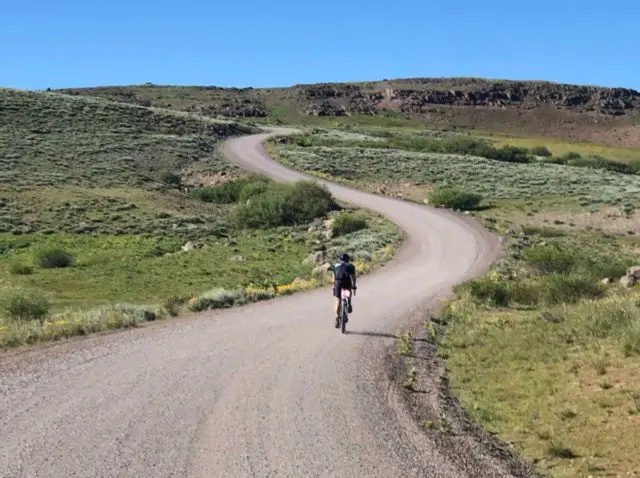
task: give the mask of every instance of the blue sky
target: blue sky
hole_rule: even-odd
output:
[[[121,0],[101,1],[57,0],[0,0],[0,86],[31,89],[145,83],[264,87],[328,81],[352,81],[423,76],[430,77],[467,76],[514,79],[540,79],[573,83],[640,88],[640,34],[636,26],[640,15],[640,0],[554,0],[519,1],[515,0],[396,1],[328,0],[313,2],[301,0],[185,0],[179,1]]]

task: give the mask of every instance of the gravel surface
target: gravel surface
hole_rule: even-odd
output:
[[[484,269],[499,251],[498,241],[473,223],[447,213],[330,184],[335,196],[382,213],[406,230],[407,238],[394,262],[361,280],[347,334],[343,335],[333,327],[332,298],[329,287],[231,310],[207,312],[189,319],[170,320],[147,327],[53,345],[0,354],[0,477],[244,477],[265,476],[412,477],[511,476],[500,463],[489,460],[452,460],[410,418],[381,378],[381,350],[390,343],[400,321],[460,280]],[[277,180],[292,181],[303,176],[268,159],[261,145],[267,134],[234,139],[225,144],[224,155],[247,169],[265,172]],[[473,463],[483,463],[481,469],[473,469]]]

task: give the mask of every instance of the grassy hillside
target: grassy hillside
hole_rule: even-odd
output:
[[[640,357],[640,313],[636,281],[626,275],[628,266],[640,264],[640,176],[635,166],[618,173],[616,164],[584,156],[557,156],[543,149],[543,139],[528,145],[534,149],[503,148],[500,142],[489,143],[463,135],[429,131],[409,132],[359,128],[357,132],[315,129],[297,136],[272,140],[268,148],[282,163],[316,175],[384,194],[456,209],[464,209],[507,239],[508,254],[487,276],[456,287],[456,299],[447,306],[441,316],[427,321],[419,342],[404,334],[399,342],[408,373],[403,383],[413,403],[423,403],[428,426],[440,426],[443,431],[455,429],[455,414],[444,401],[440,415],[432,416],[432,400],[410,392],[428,387],[433,361],[426,359],[429,370],[423,370],[419,357],[430,357],[436,345],[449,373],[448,385],[473,419],[536,463],[541,472],[554,477],[625,476],[640,468],[635,446],[639,442],[640,392],[636,373]]]
[[[478,133],[505,134],[520,136],[553,137],[558,140],[629,148],[640,147],[640,130],[637,125],[640,114],[640,92],[622,88],[602,88],[534,81],[522,82],[468,78],[418,78],[355,83],[318,84],[266,89],[137,85],[117,87],[83,88],[62,90],[68,93],[97,96],[135,104],[172,108],[210,116],[227,116],[265,122],[326,125],[340,123],[354,125],[404,126],[431,127],[472,130]]]
[[[341,209],[326,191],[307,185],[286,186],[250,176],[222,159],[216,148],[221,140],[255,131],[250,126],[159,109],[118,103],[96,98],[0,89],[0,333],[0,345],[15,344],[127,325],[157,315],[140,311],[141,306],[162,306],[165,312],[186,306],[186,301],[217,287],[243,290],[248,287],[266,288],[263,297],[275,286],[289,285],[294,279],[310,278],[315,262],[303,262],[313,251],[326,250],[322,257],[331,261],[341,248],[365,254],[361,269],[390,256],[387,247],[399,241],[398,230],[378,218],[367,215],[365,227],[350,234],[328,236],[322,221]],[[70,314],[67,309],[82,309],[71,322],[53,331],[32,324],[46,303],[47,312]],[[110,307],[120,303],[135,305],[115,310]]]

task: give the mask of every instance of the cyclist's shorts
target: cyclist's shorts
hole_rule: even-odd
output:
[[[348,290],[352,290],[352,285],[350,280],[346,280],[348,281],[336,281],[333,288],[333,293],[334,297],[339,298],[341,297],[342,290],[344,289]]]

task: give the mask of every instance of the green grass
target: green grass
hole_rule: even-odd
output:
[[[389,258],[387,247],[398,243],[400,235],[395,227],[377,217],[366,215],[371,227],[328,240],[322,225],[329,212],[339,208],[327,190],[314,184],[281,185],[249,175],[222,160],[217,148],[220,140],[254,131],[252,127],[182,113],[91,98],[0,89],[0,106],[7,120],[0,126],[0,167],[0,299],[6,306],[0,314],[0,345],[16,345],[135,325],[154,318],[179,314],[187,308],[189,298],[201,296],[208,290],[259,287],[243,296],[250,300],[270,296],[259,288],[292,283],[297,278],[311,277],[312,267],[305,259],[321,246],[327,250],[327,260],[334,260],[342,248],[369,260],[359,263],[366,270]],[[140,306],[157,314],[138,314]],[[196,249],[182,251],[189,241]],[[191,191],[185,194],[180,186],[189,186]]]
[[[637,204],[640,190],[640,176],[619,174],[614,172],[570,167],[551,164],[519,164],[496,161],[479,157],[433,153],[420,153],[411,151],[339,147],[291,147],[278,147],[279,156],[282,162],[297,169],[317,174],[354,181],[377,183],[384,181],[392,183],[409,182],[428,185],[436,182],[440,185],[468,189],[490,200],[509,199],[533,199],[548,197],[572,197],[584,204]]]
[[[632,174],[539,161],[517,164],[469,155],[420,152],[426,143],[417,132],[378,131],[367,128],[336,132],[321,130],[287,141],[274,141],[270,146],[281,162],[298,169],[388,195],[415,188],[414,199],[422,200],[446,189],[483,195],[483,207],[472,214],[508,238],[507,256],[487,275],[454,288],[458,298],[444,309],[447,333],[439,348],[449,371],[453,393],[480,424],[503,439],[513,443],[543,471],[561,477],[585,476],[597,469],[618,477],[640,467],[632,444],[640,440],[635,424],[640,394],[634,375],[640,362],[640,311],[636,289],[626,290],[616,282],[628,266],[638,263],[639,238],[622,229],[605,234],[600,229],[615,222],[633,221],[633,209],[637,208],[640,177]],[[407,354],[406,343],[398,341],[399,353]],[[606,277],[614,279],[610,286],[600,283]],[[606,216],[620,210],[624,217]],[[388,137],[403,137],[392,145]],[[525,147],[546,145],[542,142]]]

